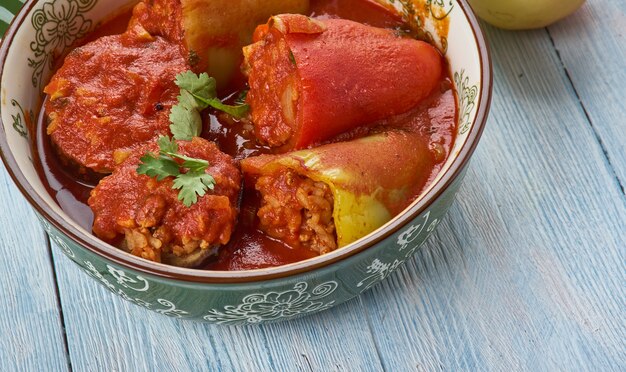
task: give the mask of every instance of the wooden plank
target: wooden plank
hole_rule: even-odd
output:
[[[357,300],[321,314],[293,321],[263,326],[237,327],[214,326],[164,317],[123,301],[87,276],[61,254],[55,254],[72,366],[77,371],[105,370],[132,371],[180,370],[295,371],[324,371],[381,370],[381,365],[361,303]]]
[[[59,255],[57,261],[73,366],[77,370],[231,369],[252,370],[380,370],[379,352],[386,370],[506,370],[626,370],[626,333],[623,322],[625,272],[626,210],[624,199],[613,172],[623,181],[620,141],[623,136],[623,93],[607,87],[622,87],[626,81],[619,73],[625,59],[604,55],[611,47],[623,56],[622,44],[601,46],[609,37],[598,32],[617,18],[598,19],[600,12],[588,2],[583,26],[562,24],[549,29],[577,91],[573,91],[545,32],[511,33],[488,29],[496,65],[496,94],[490,123],[458,201],[434,237],[403,270],[358,300],[322,314],[288,323],[258,327],[224,328],[173,320],[146,311],[115,298]],[[54,282],[50,270],[28,251],[28,259],[0,260],[2,294],[11,303],[0,310],[0,370],[66,368],[59,326],[48,327],[40,323],[52,315],[47,287]],[[35,223],[0,168],[0,205],[12,211],[11,216],[0,214],[0,245],[4,252],[16,246],[31,247],[41,240]],[[591,24],[593,32],[578,45],[566,36],[576,37]],[[590,128],[576,94],[580,97],[594,126]],[[19,234],[8,227],[17,219],[24,228]],[[17,351],[31,348],[38,353],[24,358]],[[48,272],[44,278],[33,279],[32,273]],[[617,75],[591,71],[598,66]],[[597,64],[579,59],[601,60],[609,63]],[[375,344],[367,326],[368,321],[374,331]],[[54,358],[48,350],[61,347]],[[575,54],[577,46],[589,53]]]
[[[67,370],[68,363],[53,271],[46,236],[30,207],[15,187],[5,169],[4,165],[0,161],[0,203],[3,211],[0,215],[0,296],[0,371],[31,370]]]
[[[515,33],[485,27],[492,46],[495,69],[495,84],[493,108],[486,132],[456,203],[438,232],[407,266],[389,280],[366,294],[363,299],[385,368],[390,371],[411,370],[624,370],[626,366],[626,329],[623,319],[626,303],[625,282],[626,208],[623,195],[592,129],[589,124],[545,30]],[[612,82],[619,87],[626,85],[625,80]]]
[[[563,63],[584,106],[595,131],[604,148],[621,185],[622,191],[626,193],[626,142],[624,138],[626,134],[626,92],[623,84],[626,80],[626,1],[597,0],[587,2],[578,12],[563,21],[551,26],[549,30]]]
[[[7,29],[9,24],[14,16],[18,12],[22,5],[25,0],[3,0],[0,4],[0,40]]]

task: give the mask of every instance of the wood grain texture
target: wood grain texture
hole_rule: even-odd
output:
[[[68,362],[66,356],[60,313],[46,236],[30,207],[24,200],[10,179],[2,163],[0,163],[0,239],[0,371],[33,370],[49,369],[66,371]]]
[[[626,369],[625,286],[626,203],[602,150],[560,63],[546,31],[512,33],[485,27],[494,51],[495,81],[493,109],[486,132],[456,204],[436,235],[400,273],[365,295],[364,299],[384,366],[391,371],[414,369],[433,370],[577,370],[617,371]]]
[[[623,86],[626,81],[626,1],[596,0],[587,2],[577,13],[563,21],[550,27],[549,32],[553,39],[555,46],[589,118],[620,183],[622,192],[626,193],[626,91]]]
[[[237,327],[214,326],[168,318],[123,301],[81,271],[57,250],[55,250],[61,298],[66,323],[72,367],[76,371],[155,371],[159,370],[172,371],[204,370],[209,371],[323,371],[380,370],[382,365],[365,318],[365,313],[359,299],[320,314],[293,321],[263,326]]]

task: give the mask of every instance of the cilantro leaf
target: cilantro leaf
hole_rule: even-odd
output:
[[[238,105],[245,105],[245,104],[249,90],[244,90],[240,92],[235,102]]]
[[[209,189],[213,190],[215,186],[215,180],[211,175],[206,173],[206,169],[210,166],[209,162],[203,159],[192,158],[178,153],[179,148],[176,141],[166,136],[160,136],[157,142],[160,149],[159,153],[155,154],[148,152],[141,158],[141,162],[136,170],[138,174],[144,174],[161,181],[168,177],[175,177],[172,188],[178,190],[178,199],[182,201],[185,206],[189,207],[197,202],[198,198],[204,196]],[[186,173],[181,172],[181,168],[186,169]],[[178,161],[183,161],[181,165]]]
[[[248,113],[250,108],[248,104],[243,104],[235,106],[223,104],[220,100],[216,99],[211,99],[209,105],[216,109],[224,112],[236,118],[241,118],[245,117]]]
[[[201,159],[189,159],[185,161],[184,160],[183,166],[193,172],[204,172],[209,166],[209,162],[205,161]]]
[[[177,154],[169,154],[174,158],[178,159],[183,160],[183,167],[191,171],[200,172],[204,172],[209,166],[209,162],[205,160],[201,159],[192,158],[185,156]]]
[[[137,170],[137,174],[143,174],[161,181],[170,176],[176,177],[180,175],[179,165],[172,159],[161,156],[155,158],[154,154],[148,153],[141,158],[141,162]]]
[[[243,118],[249,113],[249,106],[239,102],[235,106],[223,104],[217,97],[216,82],[214,78],[210,77],[205,73],[197,75],[191,71],[187,71],[176,75],[176,85],[182,90],[178,98],[179,102],[178,106],[182,106],[189,111],[199,110],[200,111],[210,107],[224,112],[237,118]],[[188,116],[182,116],[183,112],[176,114],[176,119],[186,123],[196,123]],[[178,139],[185,139],[181,138],[174,136]]]
[[[167,136],[160,136],[157,142],[158,146],[159,144],[160,151],[167,153],[177,153],[178,151],[178,144],[173,140]]]
[[[246,116],[249,111],[249,105],[245,104],[235,105],[236,106],[223,104],[219,99],[215,98],[209,98],[193,95],[196,99],[207,107],[213,107],[213,108],[224,112],[236,118],[242,118]]]
[[[297,66],[297,63],[294,55],[292,51],[290,51],[289,55],[289,59],[294,66]]]
[[[195,98],[193,94],[185,90],[180,90],[180,94],[177,98],[179,102],[179,104],[188,109],[193,109],[201,111],[208,107],[204,102],[201,102]]]
[[[213,189],[215,185],[215,179],[206,171],[210,165],[208,161],[185,156],[178,153],[179,148],[176,140],[190,141],[201,134],[203,125],[200,112],[209,107],[222,111],[236,118],[243,118],[249,113],[249,106],[244,103],[245,95],[240,96],[236,105],[226,105],[217,98],[216,80],[205,73],[197,75],[190,70],[177,75],[175,82],[180,89],[178,104],[172,107],[169,117],[171,123],[169,127],[174,139],[164,136],[159,138],[157,142],[160,150],[158,154],[146,153],[142,158],[137,170],[137,174],[144,174],[161,181],[168,177],[174,177],[173,189],[179,190],[178,197],[188,208],[198,201],[198,197],[204,196],[209,189]]]
[[[176,85],[183,90],[187,91],[196,97],[213,98],[217,96],[216,84],[216,80],[208,75],[207,73],[202,73],[197,75],[191,71],[187,71],[176,76]]]
[[[176,153],[165,153],[165,155],[169,156],[174,159],[178,159],[183,161],[182,167],[186,168],[193,171],[203,172],[210,166],[209,162],[203,159],[193,158]]]
[[[188,171],[187,173],[181,174],[174,180],[173,188],[179,190],[178,199],[182,201],[185,206],[189,207],[197,202],[198,198],[204,196],[209,189],[214,189],[215,185],[215,181],[212,176],[204,172]]]
[[[191,140],[192,138],[200,135],[202,130],[202,120],[199,112],[195,109],[190,109],[180,104],[172,107],[169,118],[171,122],[170,129],[175,139],[180,140]]]

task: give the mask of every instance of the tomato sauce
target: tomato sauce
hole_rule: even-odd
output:
[[[45,108],[50,120],[47,131],[62,157],[69,165],[75,165],[81,173],[91,171],[99,173],[110,173],[120,161],[136,148],[146,142],[155,141],[158,137],[169,133],[169,110],[178,102],[179,88],[173,83],[178,73],[189,69],[185,58],[176,44],[171,43],[160,37],[148,38],[131,37],[132,33],[125,33],[101,38],[73,51],[67,56],[63,65],[44,89],[49,98]]]
[[[284,265],[315,257],[317,253],[303,249],[293,249],[281,242],[267,236],[258,230],[259,221],[256,214],[261,199],[253,187],[247,187],[243,193],[238,224],[229,243],[220,249],[219,256],[202,267],[207,270],[246,270]],[[449,74],[445,74],[434,92],[411,112],[395,117],[382,120],[377,124],[381,126],[404,128],[423,135],[430,145],[440,156],[440,162],[432,165],[431,181],[436,177],[446,159],[450,154],[456,135],[456,97]],[[46,133],[47,121],[43,109],[38,121],[35,156],[38,161],[38,171],[48,191],[66,213],[86,230],[91,231],[93,222],[93,213],[87,204],[90,193],[99,179],[86,180],[66,169],[57,156]],[[205,127],[202,137],[216,142],[221,150],[239,160],[251,156],[272,153],[272,149],[255,141],[253,124],[243,121],[235,120],[225,115],[207,111],[203,115]],[[374,26],[396,29],[406,28],[400,17],[369,0],[311,0],[311,15],[322,19],[341,18],[352,20]],[[102,25],[82,42],[89,42],[99,37],[123,32],[130,16],[130,10]],[[228,104],[240,100],[247,86],[240,84],[223,91],[231,92],[223,98]],[[365,134],[361,128],[338,136],[334,141],[354,139]],[[236,81],[246,81],[242,77]]]
[[[388,11],[386,8],[379,4],[369,0],[321,0],[319,1],[312,1],[311,6],[311,16],[322,19],[340,18],[347,19],[375,27],[395,29],[393,28],[406,28],[405,24],[399,15]]]

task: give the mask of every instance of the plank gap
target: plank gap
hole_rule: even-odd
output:
[[[301,353],[301,355],[304,359],[307,364],[308,368],[309,371],[312,372],[314,371],[311,364],[309,359],[307,355],[305,353]]]
[[[378,341],[375,336],[372,324],[372,319],[368,307],[364,305],[363,301],[363,297],[360,295],[358,298],[359,305],[365,311],[366,322],[375,351],[380,364],[383,371],[387,371],[384,365],[383,359],[378,343]]]
[[[71,356],[69,352],[69,343],[66,328],[65,318],[61,301],[60,294],[59,279],[58,281],[57,272],[54,256],[52,250],[52,245],[49,236],[44,232],[47,249],[48,254],[52,268],[55,295],[57,304],[59,311],[59,316],[61,324],[62,333],[63,339],[63,345],[66,356],[68,371],[71,372],[73,371]]]
[[[587,120],[591,128],[595,138],[599,144],[604,155],[607,161],[614,179],[622,194],[622,196],[626,197],[626,188],[617,174],[616,168],[613,164],[607,148],[604,142],[596,129],[589,113],[586,107],[566,66],[562,58],[559,50],[548,28],[544,28],[555,51],[561,67],[562,68],[569,83],[572,88],[577,100],[580,105]]]

